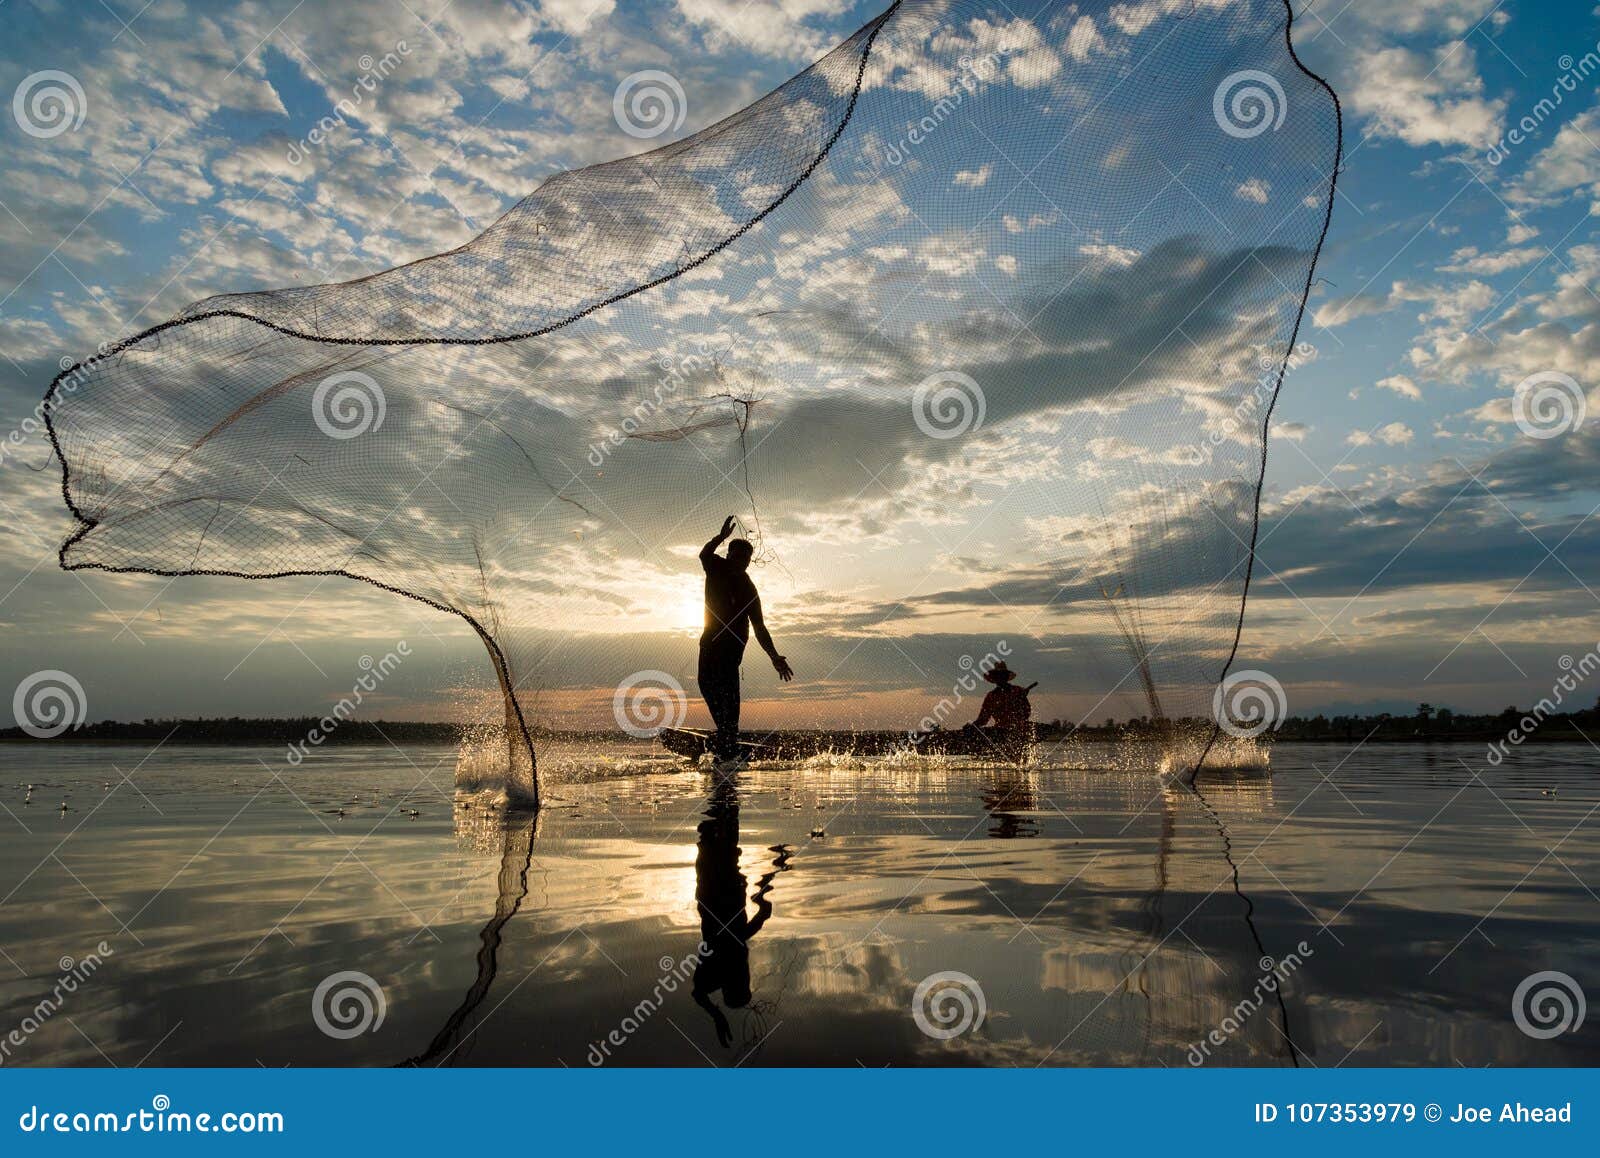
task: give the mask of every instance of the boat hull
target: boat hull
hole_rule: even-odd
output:
[[[1010,763],[1025,761],[1035,741],[1032,726],[1024,729],[966,729],[926,733],[915,737],[896,733],[843,734],[835,733],[774,733],[757,740],[740,741],[740,751],[749,760],[802,759],[824,753],[846,755],[879,756],[908,751],[926,755],[968,756]],[[663,728],[657,736],[664,749],[694,761],[710,753],[714,734],[696,729]]]

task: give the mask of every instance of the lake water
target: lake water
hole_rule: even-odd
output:
[[[292,768],[279,750],[43,745],[1,747],[0,1049],[9,1065],[910,1065],[1580,1065],[1600,1063],[1600,1015],[1556,1037],[1530,1036],[1513,1015],[1513,995],[1528,976],[1556,969],[1600,995],[1600,779],[1593,747],[1531,744],[1492,769],[1479,745],[1278,745],[1270,773],[1202,780],[1203,797],[1090,748],[1025,771],[920,760],[747,768],[730,783],[639,747],[548,755],[548,806],[534,819],[454,795],[451,748],[333,750]]]

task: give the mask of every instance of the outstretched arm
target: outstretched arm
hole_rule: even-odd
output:
[[[995,694],[992,692],[986,695],[981,707],[979,716],[972,726],[981,728],[987,723],[994,719],[994,705],[992,701]]]
[[[784,683],[793,680],[793,671],[785,657],[778,653],[776,646],[765,623],[759,596],[755,596],[750,609],[750,622],[759,644],[770,658],[777,673]]]
[[[735,516],[729,515],[725,520],[718,534],[706,542],[699,553],[699,558],[704,562],[715,554],[716,549],[732,534],[735,524]]]

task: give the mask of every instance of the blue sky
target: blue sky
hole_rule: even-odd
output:
[[[1357,0],[1297,7],[1296,49],[1342,98],[1347,160],[1301,341],[1315,349],[1288,377],[1274,419],[1257,577],[1240,660],[1282,681],[1293,712],[1434,703],[1481,711],[1536,698],[1599,637],[1596,418],[1546,439],[1523,431],[1512,412],[1517,385],[1535,375],[1560,375],[1600,410],[1600,245],[1600,21],[1592,4],[1431,0]],[[0,125],[0,424],[20,432],[61,359],[156,323],[206,295],[352,278],[466,242],[550,174],[652,147],[715,122],[795,74],[875,14],[875,6],[814,0],[603,0],[212,4],[125,0],[66,5],[12,0],[1,9],[0,90],[17,93],[45,69],[69,75],[72,128],[30,135],[14,107]],[[420,655],[383,689],[387,715],[449,715],[479,697],[487,670],[460,624],[355,586],[60,573],[53,550],[70,528],[40,434],[6,449],[0,504],[11,547],[0,560],[5,687],[44,667],[70,671],[87,687],[90,717],[315,712],[350,686],[359,659],[407,637]],[[682,126],[645,140],[619,127],[612,101],[622,78],[648,68],[671,73],[685,93]],[[296,165],[287,154],[388,53],[396,62],[373,96]],[[886,719],[950,682],[932,661],[875,711]],[[669,627],[683,639],[692,629],[695,577],[689,570]],[[809,596],[773,577],[775,629]],[[585,682],[610,697],[600,668],[578,677],[563,704],[581,717]],[[856,694],[870,703],[888,675],[864,669]],[[1087,702],[1065,696],[1044,711],[1069,716]],[[669,663],[641,641],[638,661]]]

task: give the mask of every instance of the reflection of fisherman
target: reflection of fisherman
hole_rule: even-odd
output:
[[[1031,719],[1031,705],[1028,693],[1031,688],[1021,688],[1014,685],[1015,675],[1002,660],[992,669],[984,673],[983,678],[997,685],[984,699],[979,716],[972,726],[979,729],[992,721],[995,727],[1012,731],[1026,729]]]
[[[1039,830],[1038,823],[1030,814],[1039,807],[1030,780],[1024,775],[1000,773],[982,793],[982,804],[994,821],[988,831],[990,837],[1000,839],[1038,836]]]
[[[704,545],[699,554],[705,574],[705,626],[701,637],[697,681],[716,728],[713,751],[720,760],[737,756],[740,709],[740,664],[752,628],[782,681],[788,682],[794,675],[785,657],[779,654],[764,621],[759,595],[747,572],[755,549],[747,539],[733,539],[725,557],[716,554],[717,547],[732,534],[736,518],[728,515],[718,534]]]
[[[753,896],[756,912],[753,919],[746,914],[746,878],[740,870],[739,806],[732,780],[721,780],[717,786],[699,829],[696,869],[696,899],[701,921],[702,958],[694,975],[692,997],[713,1019],[720,1044],[730,1046],[733,1040],[726,1012],[710,999],[720,989],[725,1008],[746,1008],[752,999],[748,943],[761,929],[774,910],[769,898],[775,876],[787,866],[788,851],[778,846],[774,868],[759,879]]]

